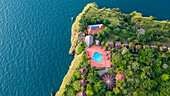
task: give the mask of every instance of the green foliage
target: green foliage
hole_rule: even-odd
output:
[[[105,27],[104,30],[106,36],[108,37],[110,34],[111,33],[111,29],[109,27]]]
[[[115,38],[115,41],[119,41],[120,39],[119,35],[118,37],[117,35]]]
[[[107,43],[104,45],[107,47],[110,45]]]
[[[71,88],[66,91],[66,96],[75,96],[75,92],[74,89]]]
[[[75,91],[80,91],[81,89],[81,83],[77,80],[78,81],[74,81],[72,85]]]
[[[88,82],[86,89],[86,94],[92,96],[94,95],[93,87],[91,85],[93,84],[89,83]]]
[[[143,34],[139,35],[137,35],[137,40],[141,41],[142,42],[148,42],[148,37]]]
[[[164,81],[168,81],[170,78],[169,74],[162,74],[162,80]]]
[[[161,67],[154,67],[154,69],[153,69],[155,74],[157,75],[155,76],[160,76],[158,75],[162,74],[163,70]]]
[[[117,96],[120,92],[120,90],[119,89],[115,87],[114,89],[113,87],[113,91]]]
[[[125,89],[123,89],[122,92],[125,96],[127,94],[127,90]]]
[[[88,83],[97,83],[98,82],[100,78],[99,79],[98,75],[96,71],[94,73],[90,73],[87,77],[88,81],[90,82]]]
[[[156,45],[160,47],[161,45],[162,47],[162,43],[160,42],[155,43],[158,44]]]
[[[101,41],[104,37],[105,39],[105,34],[104,30],[99,30],[97,33],[97,38]],[[102,38],[102,39],[101,40],[101,38]]]
[[[95,92],[97,96],[104,96],[106,93],[106,85],[101,81],[99,81],[95,83],[94,88]]]
[[[147,93],[148,95],[148,91],[144,89],[140,88],[137,88],[136,91],[138,96],[148,96]]]
[[[116,86],[119,87],[121,88],[119,89],[124,89],[126,86],[126,84],[124,80],[123,79],[121,80],[116,81]]]
[[[107,91],[105,96],[113,96],[115,94],[111,91]]]
[[[73,73],[73,75],[76,79],[80,79],[81,77],[81,72],[77,70]]]
[[[85,50],[86,46],[86,44],[84,43],[80,43],[80,47],[79,45],[76,53],[77,55],[81,53]]]
[[[113,71],[111,68],[109,71],[108,69],[108,73],[113,76],[114,76]]]
[[[160,83],[162,84],[158,87],[160,92],[160,96],[170,96],[170,82],[166,82],[164,83]]]
[[[152,66],[153,63],[152,58],[157,56],[156,55],[155,53],[157,52],[153,49],[155,48],[148,47],[146,48],[141,50],[141,52],[139,56],[139,63],[140,63]]]
[[[139,69],[140,63],[136,62],[133,62],[132,65],[132,69],[135,71]]]
[[[100,67],[95,70],[101,70],[106,68],[104,67]]]
[[[157,83],[155,81],[148,79],[143,82],[143,87],[146,89],[151,90],[157,86]]]
[[[122,61],[122,57],[118,54],[113,54],[111,60],[111,64],[113,65],[117,65]]]

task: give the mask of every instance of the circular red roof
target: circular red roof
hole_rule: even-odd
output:
[[[122,73],[120,73],[116,75],[116,79],[117,81],[120,80],[124,79],[125,81],[125,75]]]

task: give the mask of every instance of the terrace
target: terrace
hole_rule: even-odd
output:
[[[96,68],[105,67],[106,68],[110,68],[111,66],[111,58],[110,60],[111,56],[110,51],[106,51],[106,47],[105,46],[101,47],[102,46],[98,46],[92,45],[94,46],[88,47],[86,49],[86,53],[87,59],[88,57],[91,62],[91,68],[95,67]],[[95,56],[97,51],[97,55],[99,55],[94,57],[94,54]]]

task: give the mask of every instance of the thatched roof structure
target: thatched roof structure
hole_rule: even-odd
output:
[[[123,42],[124,46],[127,48],[129,48],[128,42]]]
[[[80,71],[82,75],[87,75],[87,73],[85,73],[89,70],[87,68],[87,70],[84,68],[78,70]]]
[[[108,90],[112,90],[115,86],[116,87],[115,81],[116,81],[115,77],[114,77],[108,73],[106,73],[101,76],[102,83],[103,81],[106,85],[106,89]]]
[[[114,46],[114,45],[113,41],[109,40],[106,42],[110,45],[107,47],[109,47],[113,48]]]
[[[78,81],[81,83],[81,86],[87,86],[87,84],[88,80],[82,79]]]
[[[115,43],[116,47],[116,49],[119,48],[121,48],[121,42],[120,41],[116,41],[116,45]]]

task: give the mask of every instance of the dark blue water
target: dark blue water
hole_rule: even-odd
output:
[[[170,19],[170,6],[169,8],[170,0],[107,0],[0,0],[0,96],[48,96],[52,92],[57,92],[62,82],[63,77],[64,77],[68,70],[73,57],[68,54],[70,46],[71,26],[73,22],[70,19],[72,16],[75,17],[81,12],[83,8],[87,3],[96,1],[97,4],[101,7],[112,7],[110,8],[119,7],[124,13],[129,13],[135,10],[139,12],[142,12],[144,16],[148,16],[152,15],[157,17],[157,19],[161,20],[166,19],[164,20]]]

